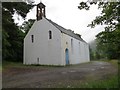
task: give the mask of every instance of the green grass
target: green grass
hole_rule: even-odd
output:
[[[116,67],[118,68],[118,60],[94,60],[97,61],[102,62],[106,62],[110,63]]]
[[[7,69],[9,67],[21,67],[19,68],[24,67],[39,67],[50,68],[61,67],[59,68],[70,67],[79,66],[80,64],[77,64],[73,65],[75,64],[67,65],[63,66],[65,65],[45,65],[37,64],[25,65],[21,62],[15,62],[9,61],[5,61],[1,63],[3,64],[2,65],[3,69]],[[81,66],[82,65],[90,63],[93,63],[91,62],[87,62],[85,63],[81,63]]]
[[[81,85],[79,86],[82,88],[118,88],[118,75],[115,75],[110,77],[108,78],[110,79],[97,81],[92,81],[84,83]]]
[[[96,81],[95,80],[87,81],[82,82],[78,80],[75,80],[71,81],[73,80],[69,81],[61,81],[61,85],[60,83],[59,85],[60,82],[58,82],[54,83],[54,85],[50,85],[50,88],[118,88],[119,84],[118,86],[118,76],[116,75],[112,75],[114,76],[110,76],[108,79]]]
[[[3,62],[2,63],[2,70],[5,71],[12,67],[13,68],[24,68],[22,69],[27,68],[50,68],[48,69],[52,68],[50,69],[60,67],[61,68],[65,66],[52,65],[36,65],[38,64],[25,65],[21,62],[15,62],[9,61],[5,61]]]
[[[21,63],[23,62],[17,62],[7,61],[3,61],[2,64],[3,67],[7,67],[14,66],[25,66]]]

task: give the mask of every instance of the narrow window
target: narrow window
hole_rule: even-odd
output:
[[[80,41],[79,43],[79,54],[80,52]]]
[[[71,39],[71,51],[73,54],[73,39]]]
[[[34,35],[31,35],[31,40],[33,44],[34,41]]]
[[[52,39],[52,31],[49,31],[49,39]]]

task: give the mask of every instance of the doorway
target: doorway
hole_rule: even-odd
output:
[[[66,47],[65,54],[65,55],[66,65],[70,64],[69,63],[69,51]]]

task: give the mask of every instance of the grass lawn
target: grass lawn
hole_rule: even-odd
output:
[[[110,63],[117,67],[118,67],[118,60],[102,60],[102,61]]]
[[[110,76],[108,79],[104,80],[97,81],[91,80],[90,82],[88,78],[88,81],[82,82],[82,83],[77,81],[69,82],[69,84],[67,87],[66,84],[64,82],[59,85],[57,84],[54,85],[54,87],[56,87],[60,88],[58,87],[67,88],[65,87],[70,88],[118,88],[119,84],[118,86],[118,76],[116,75],[112,75],[114,76]]]
[[[81,86],[81,88],[107,88],[105,87],[110,88],[118,88],[118,75],[114,75],[109,77],[108,75],[108,78],[106,80],[94,81],[89,81],[85,83],[84,82]]]

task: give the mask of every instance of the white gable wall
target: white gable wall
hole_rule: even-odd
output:
[[[51,64],[58,65],[62,65],[61,56],[62,56],[61,51],[61,32],[44,18],[42,20],[38,21],[35,22],[30,30],[26,36],[24,40],[24,64],[40,64],[53,65]],[[49,30],[53,31],[52,32],[52,39],[49,39]],[[31,39],[31,35],[34,35],[34,43],[32,43]]]

